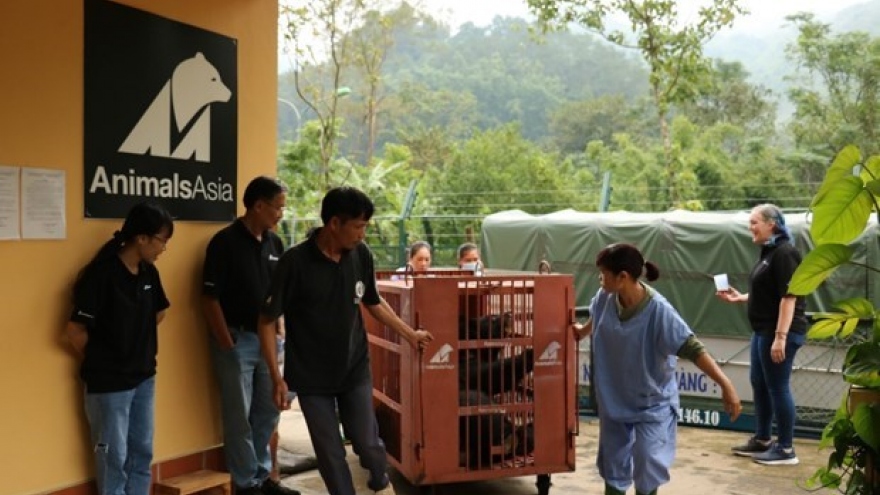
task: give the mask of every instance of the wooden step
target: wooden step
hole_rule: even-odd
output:
[[[226,495],[231,495],[231,477],[229,473],[209,470],[201,470],[160,481],[154,483],[154,495],[186,495],[203,492],[207,492]]]

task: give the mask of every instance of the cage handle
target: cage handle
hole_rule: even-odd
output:
[[[425,365],[424,358],[424,349],[420,346],[416,346],[418,355],[419,366],[418,367],[416,384],[418,388],[418,407],[420,419],[419,440],[415,447],[415,456],[417,460],[421,461],[421,452],[425,447],[425,418],[423,388],[423,370]],[[423,330],[420,321],[420,311],[414,311],[414,326],[415,330]]]

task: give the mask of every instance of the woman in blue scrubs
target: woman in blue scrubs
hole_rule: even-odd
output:
[[[597,467],[605,482],[605,495],[622,495],[634,483],[637,495],[652,495],[670,479],[669,471],[675,455],[677,416],[679,397],[674,374],[678,357],[688,359],[720,386],[725,411],[735,420],[741,411],[740,400],[733,385],[670,303],[654,289],[639,279],[644,275],[649,282],[659,278],[659,269],[654,263],[647,261],[634,245],[620,243],[610,245],[599,252],[595,262],[600,271],[600,289],[590,303],[590,319],[585,325],[575,325],[576,338],[580,339],[592,334],[594,384],[600,421],[600,434]]]

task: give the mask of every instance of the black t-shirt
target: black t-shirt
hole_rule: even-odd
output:
[[[228,327],[241,327],[250,331],[256,331],[259,312],[263,299],[269,288],[272,273],[283,251],[283,243],[274,232],[265,231],[259,240],[248,230],[240,218],[215,234],[207,248],[203,271],[203,294],[217,299],[222,309]]]
[[[762,247],[760,258],[750,273],[749,282],[748,317],[753,330],[757,332],[771,333],[775,331],[778,320],[780,302],[784,296],[789,294],[788,289],[792,276],[802,260],[802,256],[790,242],[784,240],[775,245]],[[797,297],[793,318],[789,331],[796,333],[805,333],[807,328],[807,320],[805,314],[805,297]]]
[[[84,360],[79,371],[89,393],[105,393],[132,389],[156,373],[157,337],[157,314],[170,306],[163,289],[157,269],[151,263],[141,262],[137,276],[131,273],[118,256],[113,256],[87,269],[74,295],[74,308],[69,320],[85,325],[88,335]]]
[[[366,333],[359,304],[378,305],[380,300],[376,286],[372,253],[364,243],[342,257],[338,263],[326,257],[316,245],[317,231],[305,241],[288,250],[282,257],[273,275],[271,287],[261,310],[262,314],[271,318],[285,316],[286,340],[284,377],[290,389],[302,394],[334,394],[343,392],[370,380],[369,358]]]

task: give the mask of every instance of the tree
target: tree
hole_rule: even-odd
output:
[[[476,98],[466,91],[439,90],[435,91],[421,84],[403,84],[396,97],[398,115],[391,121],[396,124],[395,136],[400,143],[407,146],[412,154],[412,168],[419,170],[426,170],[433,167],[438,167],[447,162],[452,153],[454,140],[470,138],[479,117]]]
[[[365,88],[363,92],[364,104],[363,118],[358,122],[358,127],[366,132],[363,157],[366,165],[371,164],[376,148],[380,129],[378,120],[386,98],[386,78],[384,67],[394,52],[394,47],[399,38],[406,38],[405,33],[418,30],[421,23],[430,24],[430,18],[405,1],[394,9],[387,12],[372,10],[365,13],[362,24],[349,35],[352,51],[352,66],[360,77],[359,86]]]
[[[401,209],[401,203],[405,196],[406,190],[411,181],[418,178],[420,174],[411,170],[412,153],[404,146],[389,145],[380,156],[369,165],[363,166],[340,157],[333,159],[329,181],[333,185],[348,185],[364,191],[374,202],[377,214],[374,218],[374,227],[367,237],[375,241],[374,246],[394,246],[392,237],[396,225],[390,225],[387,217],[396,215]],[[321,131],[317,121],[310,121],[304,127],[301,139],[287,144],[280,154],[278,160],[279,175],[287,184],[289,198],[296,198],[287,205],[288,218],[282,228],[289,238],[301,239],[310,228],[315,226],[324,192],[322,186],[324,179],[320,169],[319,135]],[[388,258],[387,253],[382,252],[383,259]]]
[[[564,154],[577,154],[585,152],[587,144],[593,141],[600,141],[607,144],[612,144],[614,134],[625,133],[633,133],[642,130],[642,106],[627,103],[622,95],[604,95],[597,98],[566,103],[551,114],[550,127],[552,142]]]
[[[360,70],[367,89],[365,96],[366,100],[364,114],[362,123],[367,135],[364,153],[364,162],[367,166],[372,163],[373,149],[375,145],[377,128],[376,120],[382,98],[382,66],[386,59],[389,50],[394,42],[392,30],[392,18],[376,10],[366,13],[364,25],[351,34],[353,49],[354,65]]]
[[[321,199],[326,191],[325,184],[325,178],[322,172],[320,143],[321,125],[319,121],[308,121],[301,130],[299,139],[286,143],[279,153],[277,166],[279,177],[287,184],[289,197],[296,200],[289,202],[287,208],[295,217],[302,217],[315,216]]]
[[[541,151],[537,146],[523,138],[517,125],[511,124],[497,129],[477,133],[457,150],[449,161],[442,166],[427,171],[422,210],[430,213],[483,215],[505,209],[516,208],[535,213],[545,213],[569,207],[596,208],[598,189],[589,173],[575,170],[571,163],[559,159],[558,155]]]
[[[703,45],[721,29],[731,25],[736,17],[746,12],[739,4],[739,0],[711,0],[710,6],[699,9],[696,21],[690,24],[681,23],[675,0],[526,0],[544,30],[561,29],[574,22],[620,47],[638,50],[649,68],[649,81],[662,143],[666,181],[669,199],[674,206],[682,201],[679,189],[680,163],[674,155],[667,114],[673,104],[693,99],[698,84],[709,72],[711,66],[703,54]],[[629,20],[634,40],[610,24],[610,18],[622,14]]]
[[[716,210],[748,209],[757,204],[770,202],[787,208],[806,207],[809,203],[809,194],[803,191],[803,184],[793,176],[789,168],[777,158],[779,151],[773,145],[773,137],[761,135],[745,127],[726,122],[718,122],[712,125],[702,125],[690,121],[684,116],[677,116],[673,122],[676,148],[681,150],[680,156],[686,170],[693,171],[695,197],[692,205],[701,209]]]
[[[366,0],[314,0],[295,6],[285,5],[281,6],[281,16],[286,22],[285,42],[287,50],[293,55],[294,63],[292,74],[297,96],[311,111],[319,123],[318,146],[320,165],[321,186],[324,191],[331,189],[331,165],[336,150],[338,105],[339,98],[347,94],[343,89],[343,75],[350,63],[350,38],[346,36],[362,22],[362,17],[368,9]]]
[[[709,126],[725,123],[740,127],[748,131],[764,135],[773,131],[775,126],[776,107],[772,100],[771,92],[767,89],[753,84],[748,81],[750,75],[740,62],[727,62],[723,60],[715,60],[712,70],[697,88],[693,100],[681,102],[677,107],[696,125]]]
[[[644,211],[663,211],[669,203],[663,183],[662,166],[662,150],[657,140],[646,140],[627,133],[619,133],[614,135],[611,143],[592,141],[586,146],[586,159],[597,172],[611,172],[613,190],[611,201],[611,210]]]
[[[801,13],[786,18],[798,28],[798,40],[787,47],[787,55],[800,67],[800,77],[795,80],[796,86],[789,91],[789,96],[796,108],[790,127],[799,151],[818,155],[825,158],[801,173],[815,183],[820,181],[825,167],[838,150],[851,143],[859,147],[866,156],[877,154],[880,149],[878,141],[878,125],[880,118],[880,38],[873,38],[865,32],[851,32],[832,34],[830,25],[819,22],[810,13]]]

